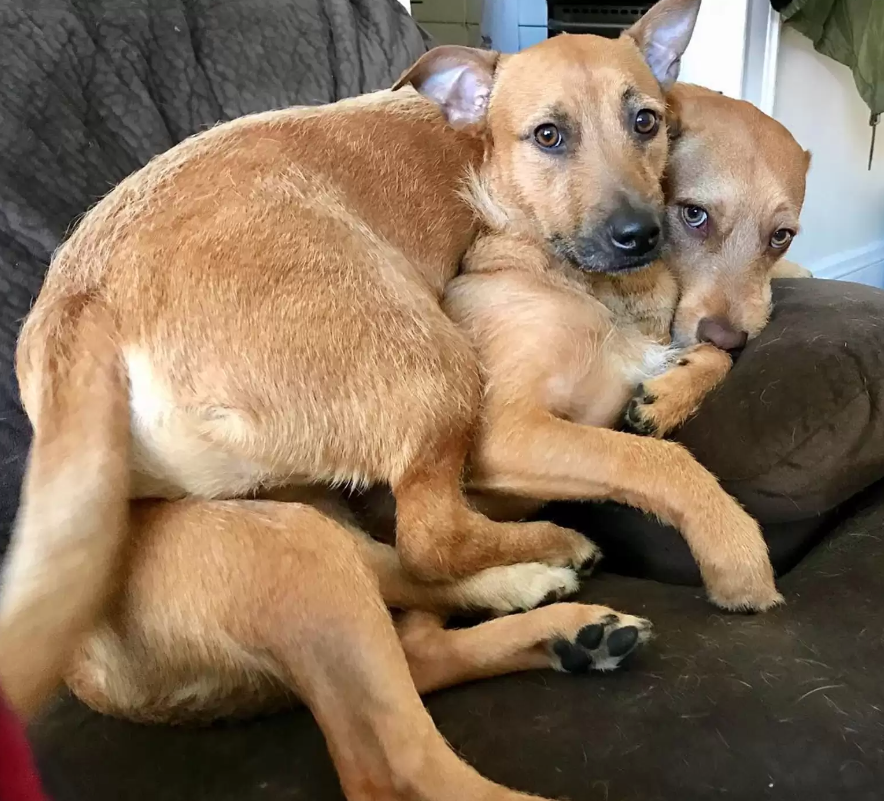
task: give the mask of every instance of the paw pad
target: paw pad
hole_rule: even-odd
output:
[[[608,639],[608,652],[613,657],[623,657],[634,649],[638,641],[638,629],[633,626],[627,626],[613,632]]]
[[[562,638],[552,643],[551,649],[555,659],[557,669],[570,673],[585,673],[591,670],[605,671],[615,669],[626,656],[631,653],[650,636],[651,624],[646,620],[613,614],[605,617],[599,622],[587,625],[579,630],[573,640]]]

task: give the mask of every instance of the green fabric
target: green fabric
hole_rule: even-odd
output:
[[[873,113],[884,113],[884,0],[794,0],[781,11],[784,20],[811,39],[817,51],[849,67],[852,71],[859,93]]]

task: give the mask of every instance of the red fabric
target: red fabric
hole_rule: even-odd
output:
[[[23,727],[0,696],[0,801],[48,801],[41,787]]]

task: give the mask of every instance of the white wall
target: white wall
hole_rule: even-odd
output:
[[[703,0],[693,37],[683,58],[679,77],[682,81],[702,85],[736,98],[742,97],[744,58],[749,0]]]
[[[786,26],[781,33],[774,114],[813,155],[802,222],[802,232],[791,249],[789,258],[806,266],[822,277],[845,278],[884,287],[884,119],[879,127],[875,161],[871,173],[867,169],[870,139],[869,110],[858,95],[851,73],[846,67],[815,52],[809,39]]]

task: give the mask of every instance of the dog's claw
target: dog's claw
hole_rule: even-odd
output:
[[[653,436],[657,434],[657,427],[653,420],[643,415],[643,408],[652,405],[658,399],[653,394],[646,391],[643,385],[639,385],[634,396],[629,402],[623,415],[623,426],[624,430],[640,435]]]

